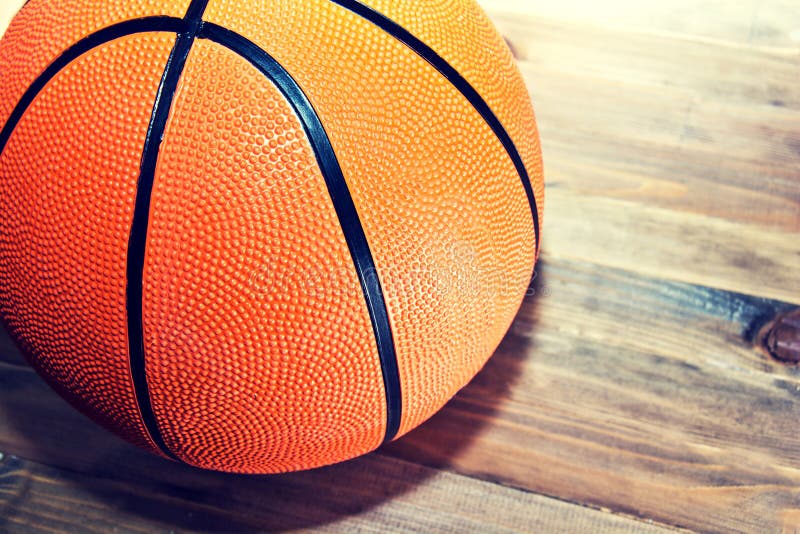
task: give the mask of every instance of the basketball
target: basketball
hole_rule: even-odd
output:
[[[474,1],[350,0],[30,0],[13,20],[0,46],[0,317],[32,366],[67,401],[105,428],[155,454],[206,469],[257,474],[316,468],[365,454],[421,425],[473,378],[499,346],[526,294],[538,254],[544,190],[540,146],[530,97],[507,45]]]

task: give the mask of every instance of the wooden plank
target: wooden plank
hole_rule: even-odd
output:
[[[713,40],[740,46],[753,47],[787,48],[796,47],[800,40],[800,5],[794,0],[740,0],[733,2],[726,0],[673,0],[669,2],[642,2],[634,0],[607,0],[603,2],[588,0],[564,0],[557,2],[546,0],[479,0],[480,4],[492,15],[498,17],[509,13],[515,16],[526,15],[561,21],[577,22],[629,32],[652,33],[667,33],[688,38]]]
[[[755,228],[751,225],[742,225],[702,215],[677,212],[632,201],[617,200],[600,197],[590,198],[573,192],[552,190],[548,200],[550,209],[545,248],[549,256],[597,263],[607,266],[632,270],[649,276],[677,280],[753,294],[759,294],[800,304],[800,273],[797,267],[800,254],[800,241],[795,233]]]
[[[138,532],[198,530],[205,531],[238,531],[304,529],[335,532],[423,532],[558,532],[659,533],[672,531],[662,527],[514,489],[377,455],[317,471],[269,477],[250,477],[204,472],[153,457],[118,441],[72,411],[52,395],[27,369],[0,364],[0,377],[14,378],[16,393],[0,392],[0,409],[6,418],[7,401],[24,394],[46,397],[43,406],[36,400],[29,416],[37,416],[38,407],[44,407],[50,416],[61,414],[67,422],[58,424],[64,434],[26,423],[24,439],[29,441],[28,452],[80,470],[57,469],[7,455],[0,463],[0,532]],[[43,448],[54,446],[62,450],[54,457],[34,449],[44,441]],[[75,436],[89,440],[80,445]],[[36,428],[37,436],[26,432]],[[0,440],[8,440],[8,430]]]
[[[445,468],[562,498],[704,531],[778,532],[783,528],[800,528],[800,437],[796,431],[800,413],[800,374],[797,368],[775,364],[754,345],[756,334],[772,317],[795,307],[783,303],[690,285],[650,280],[625,272],[582,263],[560,262],[544,265],[538,279],[540,296],[526,302],[510,334],[482,373],[433,420],[388,449],[395,456],[434,467]]]
[[[629,34],[533,19],[502,17],[497,22],[515,47],[537,108],[548,183],[543,243],[547,257],[581,260],[638,272],[650,277],[665,278],[800,303],[800,239],[800,84],[800,53],[785,55],[757,50],[739,50],[710,43],[687,41],[672,37]]]
[[[670,525],[706,531],[770,532],[800,525],[800,437],[796,431],[800,413],[800,370],[775,363],[756,347],[757,332],[774,317],[795,307],[784,303],[689,285],[651,280],[627,272],[574,262],[545,263],[538,277],[537,296],[527,300],[509,336],[481,374],[429,423],[386,449],[383,454],[436,469],[442,469]],[[73,413],[23,366],[4,364],[0,377],[0,450],[98,476],[137,477],[136,472],[157,473],[168,465],[131,450]]]

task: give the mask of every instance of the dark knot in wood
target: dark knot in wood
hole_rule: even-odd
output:
[[[773,357],[783,362],[796,364],[800,362],[800,308],[777,319],[764,339],[766,348]]]

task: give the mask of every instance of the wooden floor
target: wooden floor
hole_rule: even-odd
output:
[[[678,529],[715,532],[800,532],[800,369],[771,359],[761,342],[777,318],[800,305],[800,9],[797,0],[673,0],[669,2],[562,0],[485,0],[485,5],[517,54],[538,111],[548,182],[544,247],[533,296],[527,299],[510,333],[485,370],[434,419],[405,438],[363,459],[312,472],[273,477],[242,477],[205,473],[151,457],[105,433],[67,407],[25,364],[6,340],[0,347],[0,531],[150,532],[297,529],[384,531],[660,532]]]

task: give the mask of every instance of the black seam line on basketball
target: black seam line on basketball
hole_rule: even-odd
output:
[[[212,41],[229,49],[248,61],[277,87],[292,106],[300,119],[314,151],[343,231],[359,280],[366,301],[379,355],[387,404],[387,421],[384,441],[391,441],[398,434],[402,409],[401,387],[397,360],[387,306],[373,257],[353,200],[331,142],[319,117],[305,93],[287,70],[265,51],[252,42],[230,30],[207,22],[197,37]]]
[[[27,110],[38,95],[57,74],[82,55],[98,47],[120,38],[136,34],[154,32],[163,32],[178,33],[185,28],[186,22],[179,18],[159,16],[131,20],[119,23],[100,30],[80,40],[65,51],[43,71],[29,87],[20,99],[0,132],[0,154],[3,152],[14,130]]]
[[[194,0],[189,6],[184,23],[183,32],[179,33],[166,65],[157,93],[144,145],[137,188],[127,254],[127,282],[126,295],[130,369],[136,397],[143,423],[154,444],[167,456],[175,460],[180,460],[167,446],[160,431],[153,406],[146,374],[146,357],[144,343],[143,297],[143,279],[150,206],[160,150],[176,91],[193,44],[202,26],[202,15],[209,0]]]
[[[535,251],[538,256],[540,240],[538,209],[535,196],[527,169],[513,141],[504,126],[488,104],[473,86],[451,65],[433,49],[400,25],[379,12],[355,0],[329,0],[332,2],[356,14],[374,24],[404,44],[434,67],[461,92],[478,112],[489,126],[500,141],[511,159],[522,182],[532,213],[535,237]]]

